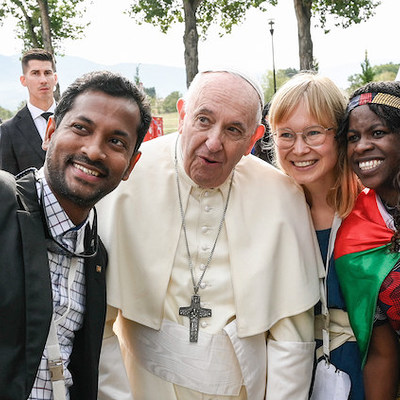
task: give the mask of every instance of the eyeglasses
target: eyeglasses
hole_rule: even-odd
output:
[[[302,132],[295,132],[288,128],[282,128],[272,133],[272,137],[274,142],[276,146],[282,149],[288,149],[294,146],[297,136],[298,135],[302,135],[304,141],[308,146],[312,147],[316,147],[321,145],[326,141],[327,132],[334,129],[333,127],[329,128],[325,128],[319,125],[304,128]]]

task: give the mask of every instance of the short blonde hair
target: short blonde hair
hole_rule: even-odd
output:
[[[322,126],[338,128],[342,120],[347,103],[347,99],[345,95],[329,78],[321,76],[311,72],[301,72],[285,83],[277,92],[272,99],[269,111],[268,118],[272,131],[274,131],[278,122],[287,119],[301,101],[304,104],[311,116],[317,120]]]
[[[318,121],[318,123],[327,128],[333,127],[336,131],[340,127],[345,111],[347,103],[347,97],[335,84],[331,79],[322,76],[315,73],[305,71],[296,75],[284,84],[275,94],[271,102],[268,116],[268,120],[272,133],[276,130],[276,126],[282,121],[286,120],[301,102],[305,106],[310,115]],[[356,198],[360,190],[360,184],[356,176],[349,167],[346,158],[339,160],[335,168],[335,183],[329,192],[327,200],[329,205],[342,217],[347,216],[353,207]]]

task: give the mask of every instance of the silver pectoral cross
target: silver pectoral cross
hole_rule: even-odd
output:
[[[199,319],[206,317],[211,317],[212,313],[212,309],[202,308],[200,305],[200,296],[195,294],[191,297],[191,305],[186,307],[179,307],[179,315],[186,316],[190,319],[190,342],[198,342],[199,323]]]

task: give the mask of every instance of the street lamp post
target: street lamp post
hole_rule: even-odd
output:
[[[276,93],[276,76],[275,69],[274,50],[274,43],[273,39],[274,29],[274,23],[275,23],[273,19],[270,19],[268,23],[269,23],[270,27],[270,31],[272,44],[272,53],[273,71],[273,79],[274,89],[274,93]]]

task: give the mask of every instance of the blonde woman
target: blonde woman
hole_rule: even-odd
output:
[[[268,116],[275,153],[277,166],[303,187],[311,213],[326,271],[326,277],[321,295],[328,300],[316,307],[316,320],[317,360],[322,359],[324,355],[322,343],[325,336],[326,349],[329,342],[329,351],[325,351],[325,356],[335,367],[349,375],[351,383],[350,400],[364,400],[364,394],[360,354],[350,325],[336,274],[333,256],[333,251],[336,233],[341,221],[351,210],[360,188],[356,177],[348,167],[345,160],[338,161],[338,149],[336,134],[346,108],[346,98],[336,85],[329,79],[313,73],[304,72],[295,76],[280,88],[272,100]],[[323,335],[323,330],[330,333]]]

